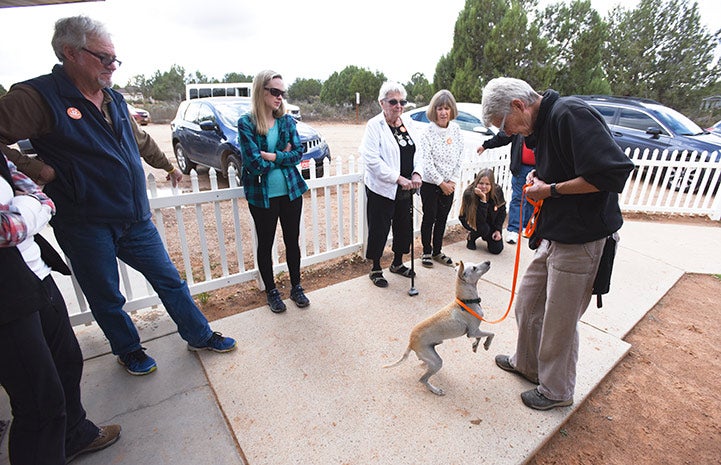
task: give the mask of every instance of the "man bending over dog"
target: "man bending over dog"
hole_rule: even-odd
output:
[[[532,409],[547,410],[572,404],[575,389],[579,339],[577,324],[589,304],[594,281],[607,237],[615,233],[623,222],[617,199],[634,165],[615,142],[602,116],[580,99],[561,96],[551,89],[540,95],[523,80],[504,77],[491,80],[484,88],[482,98],[482,113],[485,124],[493,124],[509,135],[520,134],[527,138],[528,146],[535,145],[536,169],[528,175],[527,197],[535,201],[543,201],[535,232],[528,244],[537,250],[520,284],[515,311],[519,334],[515,355],[498,355],[495,360],[499,368],[520,375],[538,386],[521,394],[522,402]]]

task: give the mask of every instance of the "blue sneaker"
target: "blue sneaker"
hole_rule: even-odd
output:
[[[221,353],[229,352],[236,349],[237,345],[236,341],[232,338],[222,336],[222,334],[218,332],[213,332],[211,336],[203,346],[194,346],[188,343],[188,350],[195,351],[208,350]]]
[[[131,375],[140,376],[149,374],[155,371],[157,367],[155,360],[144,353],[144,347],[135,351],[120,355],[117,358],[118,363],[124,366],[127,372],[131,374]]]

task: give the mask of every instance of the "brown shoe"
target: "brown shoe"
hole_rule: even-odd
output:
[[[70,456],[66,458],[66,464],[69,463],[80,455],[101,450],[115,443],[119,439],[121,430],[120,425],[114,425],[100,426],[98,436],[89,444],[84,448]]]

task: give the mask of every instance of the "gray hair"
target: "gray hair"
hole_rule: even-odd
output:
[[[487,83],[482,92],[481,112],[483,121],[486,126],[492,125],[492,121],[502,118],[510,111],[511,103],[514,99],[518,99],[522,101],[527,105],[535,103],[540,96],[527,82],[519,79],[507,77],[493,78]]]
[[[68,17],[59,19],[55,24],[55,31],[51,43],[54,51],[58,59],[63,62],[65,58],[63,51],[64,46],[69,46],[78,50],[86,46],[87,42],[88,36],[101,39],[110,39],[110,35],[103,24],[86,16],[81,16]]]
[[[401,98],[405,99],[407,95],[405,88],[400,84],[394,81],[386,81],[381,87],[379,92],[378,101],[379,103],[386,98],[387,98],[388,94],[397,92],[401,94]]]

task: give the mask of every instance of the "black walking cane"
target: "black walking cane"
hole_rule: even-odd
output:
[[[416,192],[415,188],[411,193],[410,211],[411,215],[410,229],[411,247],[411,268],[410,266],[411,274],[411,286],[408,292],[408,296],[415,296],[419,294],[418,290],[414,286],[414,279],[415,275],[414,268],[414,204],[414,200],[413,196]]]

